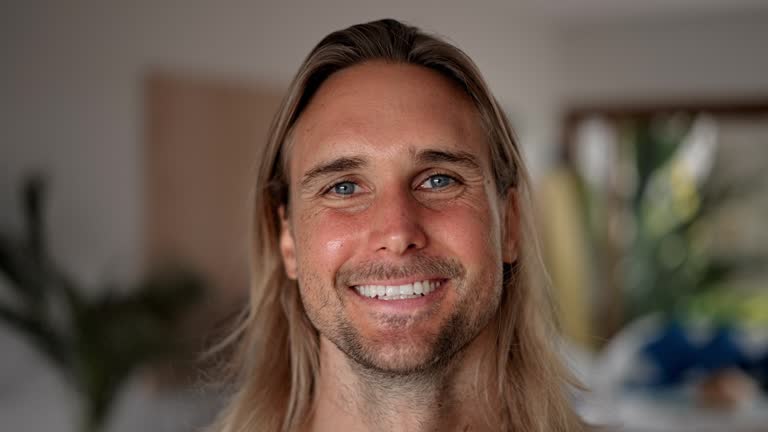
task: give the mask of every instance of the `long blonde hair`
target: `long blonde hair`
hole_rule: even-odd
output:
[[[238,343],[237,354],[231,363],[237,389],[212,430],[220,432],[293,431],[302,428],[311,414],[314,389],[319,363],[318,333],[306,316],[295,282],[287,278],[279,253],[278,238],[280,230],[278,208],[288,201],[286,163],[291,130],[314,93],[332,73],[371,60],[419,65],[436,71],[455,82],[470,96],[479,112],[490,142],[495,183],[500,194],[516,194],[519,220],[519,257],[507,277],[496,319],[490,325],[495,327],[495,344],[490,368],[477,369],[479,399],[487,402],[486,422],[502,430],[533,432],[572,431],[583,430],[583,425],[568,403],[569,386],[574,384],[558,355],[556,331],[538,246],[533,228],[529,178],[522,161],[516,140],[507,119],[471,59],[459,49],[440,39],[394,20],[388,19],[353,26],[328,35],[312,51],[303,63],[274,119],[259,167],[255,195],[253,265],[250,304],[238,328],[227,342]]]

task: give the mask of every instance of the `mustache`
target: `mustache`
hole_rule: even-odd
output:
[[[461,277],[466,273],[464,266],[458,261],[454,259],[419,255],[413,255],[407,262],[397,265],[375,261],[363,262],[347,268],[343,267],[337,272],[336,279],[337,285],[351,286],[362,281],[375,280],[404,279],[416,276],[427,276],[449,279]]]

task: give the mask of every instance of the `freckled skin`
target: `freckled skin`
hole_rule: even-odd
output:
[[[501,228],[505,207],[494,186],[487,140],[471,100],[450,81],[431,70],[415,66],[372,62],[348,68],[331,76],[319,89],[297,123],[289,160],[290,201],[280,245],[287,268],[294,268],[307,314],[321,334],[321,347],[329,346],[328,340],[349,356],[377,369],[401,373],[423,369],[458,352],[481,332],[495,313],[500,298],[502,250]],[[406,270],[418,255],[459,262],[463,276],[450,280],[441,299],[426,309],[411,313],[385,314],[370,311],[357,302],[348,286],[340,286],[336,278],[340,271],[374,263]],[[355,156],[367,161],[364,167],[326,175],[308,186],[302,185],[303,175],[314,166],[335,158]],[[478,162],[477,170],[447,162],[417,163],[415,155],[426,149],[471,153]],[[340,181],[352,182],[354,193],[349,196],[338,194],[332,186]],[[442,188],[430,187],[434,175],[447,175],[457,180]]]

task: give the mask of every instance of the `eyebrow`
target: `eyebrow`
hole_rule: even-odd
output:
[[[323,163],[322,163],[314,167],[305,173],[301,182],[302,188],[306,188],[319,178],[331,174],[357,169],[364,167],[367,163],[363,158],[357,157],[342,157]]]
[[[456,152],[443,150],[425,150],[418,153],[416,157],[417,162],[421,164],[432,163],[452,163],[461,165],[474,170],[481,170],[480,164],[477,158],[472,154],[467,152],[461,151]]]

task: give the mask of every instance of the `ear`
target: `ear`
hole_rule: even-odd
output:
[[[511,264],[516,262],[518,258],[518,249],[520,230],[520,219],[518,197],[516,189],[512,188],[507,192],[502,204],[504,207],[502,233],[502,246],[503,262]]]
[[[281,225],[280,240],[279,245],[286,274],[290,279],[297,280],[297,267],[295,251],[295,242],[286,215],[285,206],[281,205],[278,210]]]

